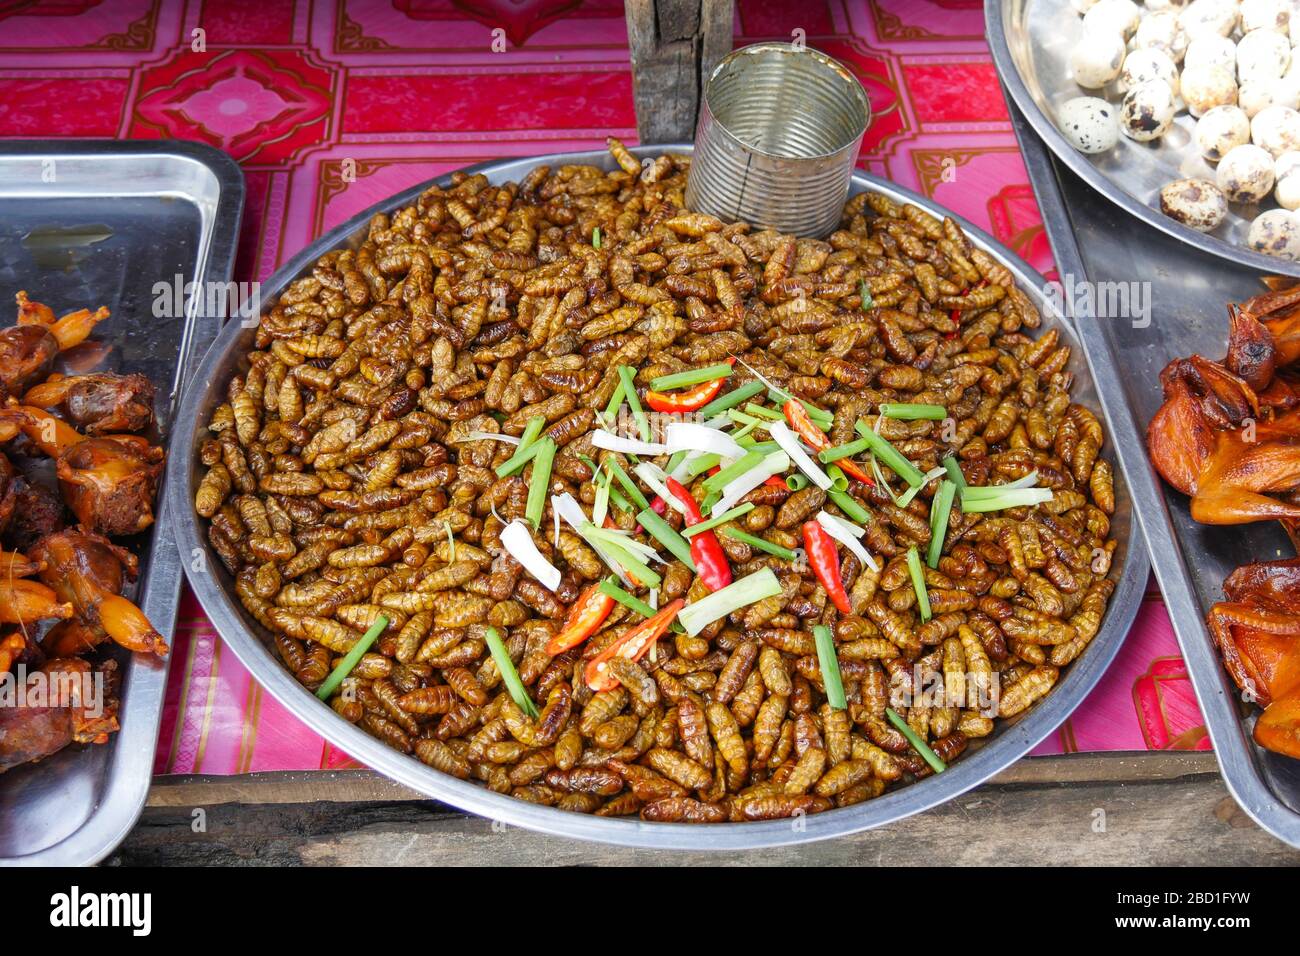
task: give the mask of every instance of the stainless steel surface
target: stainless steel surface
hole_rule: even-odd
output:
[[[1085,184],[1054,162],[1014,107],[1011,113],[1061,275],[1094,282],[1150,281],[1152,314],[1149,328],[1118,320],[1083,320],[1079,335],[1103,401],[1109,426],[1150,553],[1226,784],[1243,809],[1265,829],[1294,846],[1300,846],[1300,761],[1262,750],[1249,736],[1258,709],[1244,704],[1221,663],[1203,619],[1210,605],[1222,598],[1222,579],[1240,564],[1292,554],[1289,542],[1275,522],[1235,527],[1208,527],[1192,521],[1186,497],[1164,484],[1150,464],[1145,447],[1145,428],[1163,400],[1157,375],[1170,359],[1197,353],[1216,359],[1226,352],[1227,304],[1263,291],[1259,273],[1244,266],[1233,266],[1151,230],[1132,228],[1116,208],[1093,202]]]
[[[1153,143],[1138,143],[1121,134],[1118,145],[1102,154],[1086,155],[1072,148],[1056,126],[1057,109],[1067,100],[1084,95],[1099,95],[1099,91],[1083,89],[1073,82],[1068,64],[1069,54],[1083,33],[1082,21],[1068,0],[985,0],[986,32],[999,77],[1027,122],[1064,165],[1110,201],[1182,243],[1230,261],[1281,274],[1300,276],[1300,263],[1260,254],[1242,246],[1254,216],[1276,205],[1271,198],[1258,205],[1231,204],[1224,222],[1210,234],[1199,233],[1169,218],[1159,210],[1158,190],[1172,181],[1187,177],[1215,179],[1215,168],[1201,157],[1191,138],[1196,120],[1185,111],[1179,113],[1170,131]],[[1104,97],[1118,105],[1113,83],[1106,88]],[[1131,229],[1133,224],[1118,220],[1121,229]]]
[[[885,824],[930,808],[973,788],[1026,753],[1063,722],[1101,677],[1129,630],[1147,584],[1148,564],[1142,548],[1129,548],[1132,521],[1125,486],[1119,480],[1113,530],[1119,545],[1113,571],[1118,583],[1100,633],[1046,699],[1016,720],[1001,723],[996,733],[972,748],[946,772],[865,803],[796,820],[698,826],[595,817],[530,804],[442,774],[390,748],[332,712],[294,679],[267,645],[268,636],[244,610],[233,592],[232,580],[210,549],[191,503],[200,474],[196,453],[211,412],[222,400],[226,382],[242,365],[254,331],[230,324],[204,359],[193,386],[186,391],[179,414],[192,432],[189,451],[178,441],[169,465],[169,498],[181,552],[206,554],[200,574],[187,564],[191,585],[226,644],[272,695],[312,728],[361,762],[408,786],[463,809],[517,826],[572,837],[624,845],[682,849],[741,849],[825,839]],[[427,182],[385,200],[329,232],[287,263],[264,287],[266,304],[328,250],[361,242],[372,214],[409,204],[427,187]],[[472,167],[495,183],[519,179],[536,164],[596,163],[612,169],[609,154],[599,151],[520,159]],[[1043,279],[984,232],[958,219],[976,244],[1012,270],[1022,288],[1043,308]],[[946,212],[924,198],[873,177],[854,174],[853,192],[871,189],[942,215]],[[1070,365],[1077,377],[1075,399],[1096,408],[1099,399],[1077,349]],[[634,148],[640,157],[690,151],[688,146]],[[1066,342],[1075,339],[1068,325],[1046,318],[1045,327],[1059,325]]]
[[[0,145],[0,307],[10,309],[19,288],[61,313],[80,307],[110,306],[112,317],[97,327],[89,342],[63,356],[64,370],[106,369],[144,373],[160,387],[156,407],[163,439],[168,436],[182,370],[193,365],[220,329],[220,319],[193,313],[176,318],[154,318],[155,282],[230,280],[244,192],[242,172],[226,155],[203,145],[169,142],[64,141],[10,142]],[[115,656],[123,676],[119,731],[104,746],[71,746],[48,759],[0,774],[0,864],[75,865],[94,863],[111,851],[135,823],[149,789],[168,664],[117,650]],[[182,576],[162,490],[154,529],[130,543],[141,559],[140,582],[134,598],[165,637],[173,633]]]
[[[806,237],[824,238],[837,226],[863,136],[870,121],[870,106],[861,83],[841,63],[811,48],[797,49],[789,43],[769,42],[744,47],[729,54],[715,68],[706,85],[695,137],[695,158],[685,197],[688,208],[729,221],[743,221]]]

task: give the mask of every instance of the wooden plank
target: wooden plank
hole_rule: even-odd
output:
[[[1261,831],[1236,807],[1216,774],[1199,770],[1201,755],[1189,754],[1167,764],[1163,771],[1177,776],[1118,783],[1112,780],[1001,782],[989,784],[931,811],[887,827],[816,844],[750,853],[692,853],[630,849],[585,843],[508,828],[425,801],[374,801],[358,803],[228,804],[204,809],[204,832],[195,832],[193,807],[152,805],[109,862],[124,865],[196,864],[427,865],[623,865],[646,864],[715,865],[976,865],[1089,864],[1135,866],[1178,865],[1300,865],[1300,854]],[[1104,762],[1056,760],[1058,769],[1073,762],[1085,777],[1109,773]],[[1044,766],[1049,758],[1021,762]]]

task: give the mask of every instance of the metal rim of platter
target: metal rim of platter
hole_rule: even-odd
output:
[[[1050,105],[1032,91],[1021,71],[1022,65],[1013,48],[1028,50],[1029,39],[1023,22],[1031,0],[987,0],[985,7],[986,33],[997,74],[1024,117],[1037,135],[1066,166],[1104,197],[1137,218],[1182,242],[1224,259],[1252,266],[1269,273],[1300,277],[1300,262],[1263,254],[1210,234],[1199,232],[1172,219],[1134,195],[1104,172],[1068,142],[1048,113]],[[1098,91],[1079,88],[1076,96],[1097,95]],[[1068,0],[1053,0],[1066,6]]]
[[[623,846],[686,850],[738,850],[798,844],[860,832],[922,812],[974,788],[1019,759],[1063,723],[1104,674],[1132,625],[1145,590],[1149,566],[1140,538],[1135,538],[1127,488],[1117,473],[1115,514],[1111,532],[1119,544],[1115,573],[1117,585],[1099,633],[1050,694],[1024,714],[1007,721],[943,773],[859,804],[791,820],[711,824],[651,823],[632,818],[599,817],[532,804],[441,773],[392,748],[340,717],[293,678],[259,636],[265,633],[235,598],[230,577],[211,549],[192,505],[200,474],[196,453],[212,410],[220,401],[226,382],[241,362],[254,331],[232,320],[209,350],[182,401],[178,421],[192,422],[193,434],[189,454],[177,443],[168,465],[169,504],[182,554],[205,554],[203,574],[186,567],[193,590],[225,643],[266,690],[308,726],[361,763],[402,784],[468,812],[537,832]],[[285,264],[263,287],[264,306],[327,251],[359,244],[373,215],[412,203],[431,184],[449,185],[450,173],[379,202],[327,233]],[[953,216],[974,243],[1008,268],[1044,315],[1044,327],[1056,324],[1067,342],[1078,345],[1068,320],[1054,320],[1044,293],[1044,279],[990,236],[959,217]],[[518,179],[534,166],[590,163],[613,169],[613,160],[605,150],[546,155],[478,164],[463,171],[486,174],[494,184]],[[880,179],[855,171],[850,192],[870,190],[916,205],[940,217],[953,215],[925,198]],[[1076,346],[1070,367],[1076,376],[1075,395],[1100,409],[1089,372]],[[631,148],[638,158],[691,153],[690,145],[672,144]],[[1109,443],[1102,455],[1114,462]]]

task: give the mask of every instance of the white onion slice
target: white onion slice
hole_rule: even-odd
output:
[[[561,495],[552,495],[551,502],[553,511],[561,516],[572,528],[585,541],[622,581],[625,587],[631,588],[633,585],[621,566],[617,564],[599,544],[584,533],[583,526],[589,524],[580,504],[567,492]]]
[[[673,495],[664,483],[662,470],[648,462],[643,462],[634,467],[634,473],[639,477],[670,507],[682,514],[686,514],[686,506]]]
[[[769,425],[769,434],[789,456],[796,466],[815,484],[824,491],[832,488],[832,482],[828,475],[804,452],[796,435],[782,422],[774,422]]]
[[[830,536],[841,543],[852,553],[866,564],[874,572],[880,572],[879,565],[863,545],[856,539],[866,532],[850,523],[828,513],[823,510],[818,513],[816,520]]]
[[[661,443],[645,442],[635,439],[631,439],[600,429],[591,432],[593,445],[598,448],[628,454],[655,456],[664,454],[668,452],[667,446]]]
[[[682,483],[687,476],[688,470],[692,461],[701,456],[700,453],[687,453],[678,464],[667,476]]]
[[[688,451],[717,454],[728,459],[735,460],[744,456],[745,451],[732,437],[720,431],[697,423],[681,422],[673,422],[668,425],[666,431],[666,443],[669,452]]]
[[[713,506],[710,511],[710,516],[716,516],[732,508],[742,497],[774,475],[785,472],[790,466],[790,459],[784,451],[776,451],[767,455],[752,469],[729,482],[723,489],[721,498]]]
[[[499,537],[503,548],[530,574],[551,591],[555,591],[561,581],[561,572],[546,559],[537,548],[528,529],[522,521],[516,519],[502,530]]]

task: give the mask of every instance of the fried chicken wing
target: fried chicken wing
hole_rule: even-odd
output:
[[[118,729],[117,712],[118,706],[116,664],[112,659],[96,666],[79,658],[57,658],[48,661],[28,677],[28,690],[19,706],[0,708],[0,773],[22,764],[43,759],[74,743],[105,743],[111,733]]]
[[[93,436],[114,433],[143,431],[153,423],[153,404],[156,389],[145,376],[137,374],[93,373],[87,375],[52,378],[31,388],[22,399],[26,406],[48,410],[61,407],[71,423],[84,434]]]

